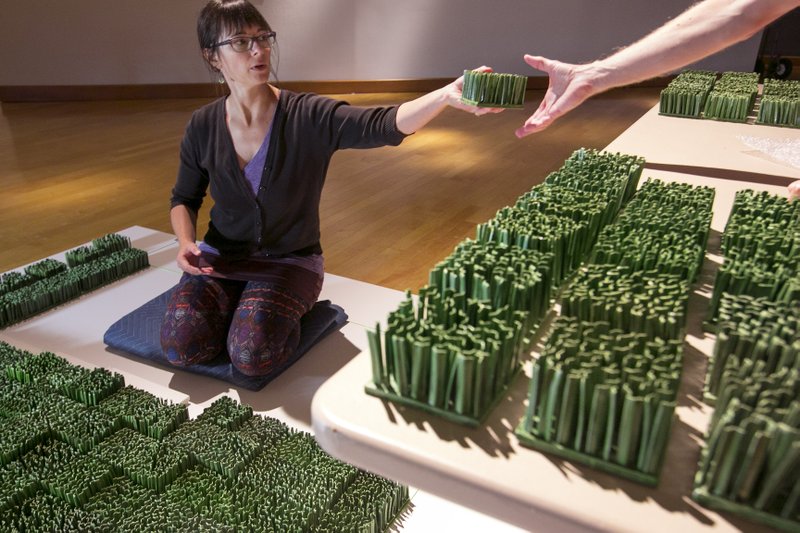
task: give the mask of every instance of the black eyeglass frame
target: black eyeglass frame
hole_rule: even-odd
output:
[[[269,31],[253,36],[236,36],[220,42],[212,44],[212,49],[227,45],[230,45],[235,52],[244,53],[252,50],[254,42],[262,49],[272,48],[275,42],[276,36],[276,31]],[[233,41],[244,39],[249,40],[247,47],[241,50],[237,50],[233,45]],[[266,46],[261,46],[262,42],[266,43]]]

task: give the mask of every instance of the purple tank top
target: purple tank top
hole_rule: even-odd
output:
[[[268,148],[271,135],[272,124],[271,122],[264,140],[262,144],[254,156],[245,166],[243,170],[246,178],[249,183],[254,194],[256,194],[262,178],[267,156]]]

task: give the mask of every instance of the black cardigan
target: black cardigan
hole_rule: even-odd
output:
[[[211,210],[209,228],[203,240],[230,258],[241,258],[260,251],[273,255],[321,253],[319,207],[321,192],[330,160],[335,150],[349,148],[369,148],[387,145],[398,145],[406,136],[396,128],[397,106],[366,108],[351,106],[344,102],[308,93],[296,93],[283,89],[280,95],[273,122],[268,154],[258,194],[254,195],[241,169],[226,122],[225,98],[221,98],[195,111],[187,127],[180,151],[180,164],[176,183],[172,191],[171,206],[184,205],[196,213],[200,207],[209,185],[215,203]]]

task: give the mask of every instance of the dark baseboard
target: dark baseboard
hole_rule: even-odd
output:
[[[159,99],[182,98],[213,98],[224,94],[224,89],[211,83],[192,83],[188,84],[94,85],[72,85],[0,86],[0,102],[45,102]],[[290,90],[329,94],[417,92],[427,92],[443,86],[453,80],[449,78],[433,78],[431,79],[306,81],[282,82],[276,85]],[[541,90],[547,88],[547,77],[543,76],[528,77],[528,90]],[[635,85],[639,87],[664,87],[673,77],[660,77]]]

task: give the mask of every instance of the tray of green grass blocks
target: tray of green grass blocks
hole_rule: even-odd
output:
[[[172,405],[144,391],[124,385],[123,377],[102,369],[89,370],[71,365],[53,353],[32,354],[0,341],[0,529],[6,531],[268,531],[294,532],[385,531],[409,501],[407,488],[338,461],[321,450],[310,434],[290,428],[275,419],[254,415],[250,407],[223,396],[192,421],[185,405]]]
[[[682,72],[672,80],[660,94],[659,113],[663,115],[699,118],[704,108],[707,96],[711,90],[716,79],[716,73],[712,71],[688,70]]]
[[[800,301],[800,202],[792,202],[782,197],[764,192],[745,190],[737,192],[722,239],[723,262],[716,276],[706,327],[712,329],[723,293],[767,298],[774,301],[786,303]]]
[[[98,288],[132,274],[149,266],[147,252],[131,247],[130,238],[117,234],[109,234],[92,241],[91,245],[77,248],[66,253],[66,263],[53,259],[46,259],[25,267],[24,272],[12,271],[0,276],[0,328],[6,327],[79,297]]]
[[[715,280],[709,322],[717,334],[704,389],[704,401],[715,407],[695,479],[693,498],[707,506],[736,513],[771,526],[789,531],[800,531],[800,278],[797,273],[800,266],[800,204],[775,195],[745,190],[737,193],[722,240],[723,262]]]
[[[514,206],[501,209],[494,218],[476,228],[476,239],[463,241],[450,256],[430,270],[429,283],[421,289],[416,300],[410,296],[388,317],[386,326],[368,332],[373,377],[365,388],[367,393],[400,404],[411,406],[458,423],[475,427],[483,421],[521,370],[521,364],[551,304],[552,294],[586,257],[602,227],[612,220],[640,179],[643,160],[636,157],[581,149],[576,151],[559,171],[519,198]]]
[[[560,293],[561,315],[556,319],[540,356],[534,361],[526,411],[515,432],[523,445],[558,455],[645,484],[656,485],[670,431],[682,366],[684,335],[690,283],[696,278],[705,250],[711,218],[714,189],[648,180],[615,220],[601,232],[589,263],[580,269]]]
[[[800,81],[794,80],[787,80],[765,79],[763,86],[763,90],[756,122],[760,124],[800,128]]]
[[[715,83],[713,88],[706,99],[703,116],[704,118],[734,122],[745,122],[753,108],[758,92],[758,73],[752,72],[724,72]]]
[[[527,76],[511,74],[465,70],[461,101],[471,105],[482,107],[511,108],[523,108],[527,81]]]

